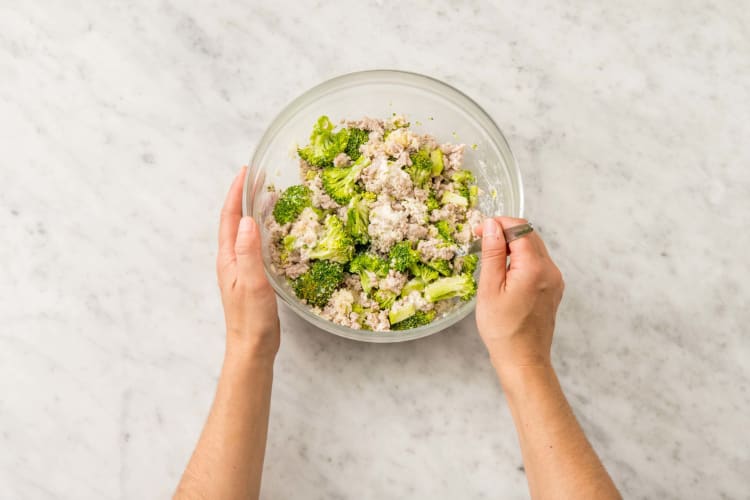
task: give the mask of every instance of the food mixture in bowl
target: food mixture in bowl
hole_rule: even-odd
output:
[[[474,230],[484,219],[476,207],[479,193],[474,175],[462,168],[464,144],[438,143],[433,136],[413,132],[406,118],[343,120],[338,130],[327,116],[321,116],[313,128],[308,145],[297,149],[301,183],[279,192],[272,211],[265,223],[270,233],[272,270],[286,278],[296,297],[324,319],[352,328],[379,331],[410,329],[427,324],[457,307],[459,301],[471,299],[476,291],[477,256],[467,254],[468,247],[476,237]]]

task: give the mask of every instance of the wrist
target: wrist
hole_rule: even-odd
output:
[[[262,365],[273,364],[279,348],[280,340],[279,332],[247,332],[243,335],[237,335],[235,331],[227,331],[225,357],[228,361],[232,361],[236,360],[242,363],[252,363]]]
[[[514,399],[517,395],[527,393],[531,387],[537,388],[546,386],[555,385],[557,380],[555,371],[551,363],[544,361],[538,363],[516,364],[501,361],[496,359],[491,360],[504,392],[509,399]]]

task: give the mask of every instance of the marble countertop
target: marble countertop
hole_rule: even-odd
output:
[[[524,171],[528,217],[537,223],[567,281],[558,321],[553,355],[562,383],[586,432],[627,499],[748,498],[750,381],[748,220],[750,216],[750,12],[739,2],[641,2],[637,9],[628,3],[534,0],[494,7],[488,2],[316,2],[303,9],[294,1],[214,3],[131,0],[126,2],[16,2],[0,7],[0,476],[0,499],[168,498],[195,443],[213,394],[223,351],[223,317],[213,274],[217,217],[227,186],[279,109],[312,84],[352,70],[389,67],[431,74],[460,88],[484,106],[505,132]],[[435,337],[397,345],[363,345],[311,328],[282,306],[283,343],[277,364],[263,493],[265,498],[527,498],[526,480],[511,418],[471,317]]]

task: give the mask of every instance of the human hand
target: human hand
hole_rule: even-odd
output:
[[[217,260],[217,274],[225,315],[227,334],[227,351],[240,351],[273,360],[278,350],[280,341],[280,329],[275,294],[265,275],[262,260],[259,228],[251,217],[242,217],[242,188],[246,170],[244,166],[231,185],[221,215],[219,234],[219,248]]]
[[[507,256],[506,244],[503,229],[526,223],[523,219],[498,217],[486,219],[476,233],[482,237],[482,264],[477,296],[476,317],[478,329],[497,371],[528,366],[549,366],[551,345],[557,309],[562,297],[564,285],[561,273],[551,259],[542,240],[536,232],[510,242],[510,264],[506,268]]]

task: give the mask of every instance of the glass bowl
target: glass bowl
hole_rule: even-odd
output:
[[[275,274],[271,269],[265,222],[272,209],[273,199],[267,189],[270,184],[281,190],[301,182],[295,154],[296,146],[307,144],[311,129],[319,116],[328,115],[334,124],[343,119],[357,119],[364,116],[386,118],[395,113],[406,115],[416,132],[434,135],[439,143],[466,143],[463,167],[472,171],[482,192],[478,207],[486,215],[522,216],[523,208],[522,182],[516,162],[505,138],[490,116],[473,100],[458,90],[436,79],[415,73],[387,70],[373,70],[353,73],[334,78],[312,88],[293,101],[275,118],[262,137],[252,157],[244,185],[243,213],[254,217],[261,228],[264,266],[270,281],[277,294],[293,311],[315,326],[342,337],[366,342],[396,342],[417,339],[445,329],[468,315],[475,308],[475,299],[462,303],[455,309],[425,326],[405,331],[378,332],[352,329],[326,320],[316,315],[296,298],[283,277]]]

